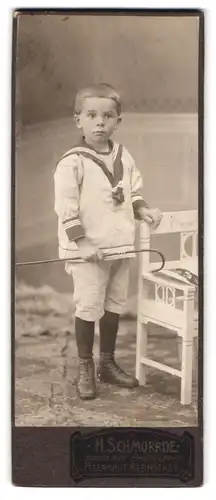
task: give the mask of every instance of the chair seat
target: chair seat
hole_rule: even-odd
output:
[[[181,290],[185,290],[189,288],[194,290],[196,289],[196,285],[192,284],[187,281],[182,279],[169,271],[167,274],[165,269],[165,272],[161,271],[153,273],[150,271],[143,271],[141,276],[145,279],[154,283],[160,284],[166,286],[172,286]]]
[[[193,267],[189,269],[182,266],[178,266],[177,268],[165,268],[157,273],[157,274],[167,278],[172,279],[176,281],[180,281],[188,285],[193,285],[198,286],[198,275],[195,267],[194,271]]]
[[[145,286],[146,292],[144,296],[140,298],[139,314],[141,321],[145,322],[147,321],[152,323],[159,324],[164,327],[176,330],[176,329],[180,332],[184,330],[185,317],[184,308],[185,292],[188,288],[192,290],[194,294],[193,325],[193,330],[197,331],[198,327],[198,289],[195,285],[190,285],[174,279],[169,276],[169,278],[158,276],[152,273],[145,273],[142,278],[146,281]]]

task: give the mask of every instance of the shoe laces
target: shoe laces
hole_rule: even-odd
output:
[[[86,382],[87,380],[88,382],[89,376],[92,378],[94,373],[94,364],[92,359],[80,359],[80,374]]]
[[[115,360],[114,355],[112,354],[103,354],[103,358],[106,364],[107,365],[111,364],[112,369],[114,368],[116,372],[117,373],[121,374],[125,374],[124,370],[119,366]]]

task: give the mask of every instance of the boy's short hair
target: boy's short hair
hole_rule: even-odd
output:
[[[96,84],[90,85],[91,86],[79,90],[76,95],[75,102],[75,114],[79,114],[82,110],[83,103],[85,98],[92,97],[97,97],[108,98],[114,100],[116,104],[116,110],[118,115],[122,114],[121,113],[121,99],[119,94],[110,84],[104,83],[98,83],[100,84]]]

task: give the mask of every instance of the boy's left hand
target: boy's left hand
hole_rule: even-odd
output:
[[[161,221],[163,215],[161,211],[159,209],[155,208],[151,208],[141,207],[139,210],[139,212],[141,219],[151,226],[152,229],[156,229],[159,225]]]

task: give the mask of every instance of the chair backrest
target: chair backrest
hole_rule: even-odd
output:
[[[189,210],[185,211],[165,212],[158,228],[154,231],[150,230],[149,226],[144,221],[140,226],[140,249],[145,248],[145,249],[154,248],[165,253],[166,264],[165,267],[171,269],[177,267],[183,267],[186,269],[190,270],[198,275],[198,210]],[[170,246],[168,236],[174,233],[179,233],[180,239],[179,258],[171,260],[170,255],[168,259],[166,254],[160,246],[160,238],[157,238],[157,244],[152,245],[152,235],[167,235],[167,245]],[[151,262],[150,253],[144,252],[141,259],[142,267],[145,271],[151,270],[155,268],[155,262]],[[170,247],[169,249],[169,255],[170,253]]]

